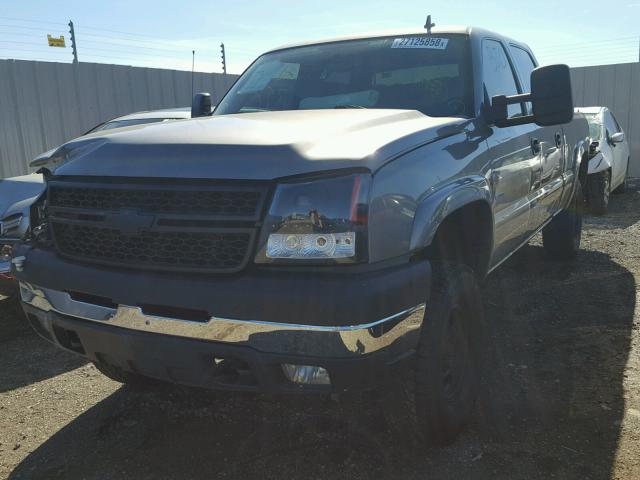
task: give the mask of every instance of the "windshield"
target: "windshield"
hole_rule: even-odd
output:
[[[590,114],[584,114],[589,124],[589,135],[592,140],[596,141],[600,140],[603,136],[603,127],[602,120],[598,114],[594,114],[588,113]]]
[[[425,36],[377,38],[292,48],[267,54],[259,58],[243,75],[225,97],[214,114],[218,115],[261,111],[348,108],[413,109],[431,116],[473,116],[472,88],[467,37],[462,35],[431,37]]]

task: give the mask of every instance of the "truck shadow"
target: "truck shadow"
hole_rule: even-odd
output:
[[[616,228],[623,229],[635,224],[640,220],[640,214],[636,215],[630,215],[630,212],[637,212],[640,207],[640,178],[627,179],[627,189],[628,193],[624,195],[618,195],[614,194],[610,197],[610,201],[606,216],[590,216],[586,218],[586,224],[593,229],[604,230],[608,230]]]
[[[10,478],[212,478],[397,478],[609,478],[619,440],[624,412],[623,382],[632,331],[636,287],[633,275],[602,252],[582,251],[576,263],[563,264],[548,262],[540,246],[527,246],[490,277],[484,289],[488,325],[489,365],[475,423],[454,445],[439,450],[422,447],[400,415],[392,414],[378,397],[368,393],[334,400],[317,396],[274,396],[218,393],[170,387],[144,392],[124,387],[85,412],[45,442],[16,468]]]
[[[19,293],[16,286],[2,282],[0,286],[0,393],[29,385],[58,375],[74,369],[86,363],[83,359],[68,354],[49,344],[36,335],[28,324],[18,300]]]

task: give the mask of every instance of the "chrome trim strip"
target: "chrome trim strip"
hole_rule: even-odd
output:
[[[9,220],[4,220],[0,221],[0,237],[4,236],[10,231],[18,227],[22,221],[23,215],[19,215]]]
[[[75,301],[68,293],[39,287],[21,281],[20,289],[23,302],[44,312],[51,312],[131,330],[251,346],[258,350],[274,353],[329,356],[350,356],[366,354],[385,348],[398,341],[407,342],[406,348],[415,348],[426,307],[423,303],[376,321],[352,326],[324,326],[283,323],[254,320],[243,320],[212,317],[207,323],[155,316],[144,314],[140,308],[123,305],[112,308]]]

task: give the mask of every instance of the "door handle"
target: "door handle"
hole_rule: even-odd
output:
[[[556,132],[555,137],[555,141],[556,147],[560,148],[562,144],[562,135],[558,132]]]
[[[540,142],[537,138],[533,138],[532,140],[531,138],[531,150],[534,155],[538,154],[541,150],[541,146]]]

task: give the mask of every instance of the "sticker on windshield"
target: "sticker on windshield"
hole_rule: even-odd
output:
[[[238,83],[239,87],[236,93],[241,94],[254,93],[263,90],[273,79],[290,80],[295,80],[298,76],[300,65],[292,63],[285,63],[274,61],[257,65],[252,72],[243,83]]]
[[[449,40],[445,38],[427,37],[422,37],[407,37],[394,39],[391,48],[421,48],[442,50],[446,49]]]

